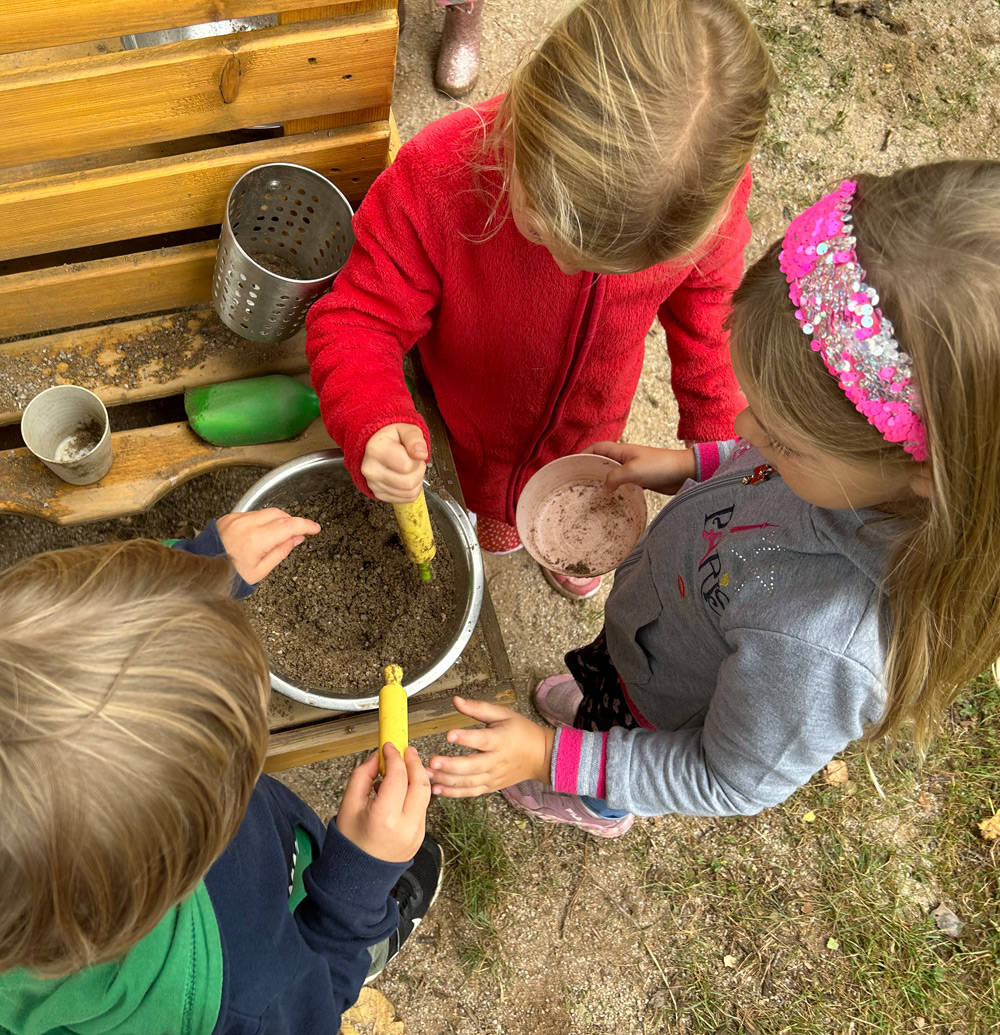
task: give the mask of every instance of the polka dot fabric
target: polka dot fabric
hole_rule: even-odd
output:
[[[508,554],[521,549],[522,545],[515,527],[495,519],[479,515],[476,524],[478,540],[481,548],[485,553],[494,554]]]

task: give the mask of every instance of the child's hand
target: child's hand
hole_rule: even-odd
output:
[[[416,500],[422,487],[428,452],[422,430],[414,424],[398,423],[385,426],[374,433],[367,442],[361,466],[361,472],[373,494],[379,499],[391,503],[407,503]]]
[[[688,478],[693,479],[696,475],[694,449],[665,449],[621,442],[602,441],[592,444],[585,452],[606,456],[624,465],[609,472],[605,479],[604,490],[610,494],[625,483],[635,483],[647,489],[669,495],[674,495]]]
[[[315,521],[291,516],[276,507],[263,510],[229,514],[217,519],[217,527],[224,547],[238,574],[251,586],[258,582],[290,554],[292,549],[304,541],[305,536],[319,533],[320,527]]]
[[[378,772],[378,752],[354,769],[349,781],[336,820],[337,830],[369,855],[388,862],[406,862],[414,856],[424,839],[425,819],[431,791],[426,772],[415,748],[408,747],[403,757],[392,743],[384,745],[385,773],[375,796],[371,795]]]
[[[447,797],[471,797],[497,790],[524,780],[536,780],[543,783],[549,783],[552,751],[555,731],[548,727],[543,727],[510,710],[488,702],[469,700],[453,697],[456,710],[485,724],[486,729],[452,730],[446,735],[449,743],[474,749],[475,754],[460,756],[435,756],[430,760],[428,773],[434,782],[433,793]]]

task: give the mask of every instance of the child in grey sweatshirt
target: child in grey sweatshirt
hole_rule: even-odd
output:
[[[498,789],[514,805],[545,821],[571,823],[605,838],[624,834],[636,814],[748,815],[781,802],[853,740],[908,731],[922,749],[942,712],[967,682],[1000,656],[1000,442],[994,427],[1000,389],[1000,162],[949,162],[844,182],[801,215],[746,275],[735,295],[731,319],[733,365],[749,405],[736,419],[737,441],[672,451],[605,441],[591,448],[624,464],[606,480],[609,491],[628,481],[675,495],[617,571],[598,640],[566,656],[571,675],[551,676],[536,689],[536,705],[553,729],[492,705],[456,699],[456,708],[486,724],[484,729],[450,732],[447,739],[476,753],[430,759],[435,793],[458,797]]]

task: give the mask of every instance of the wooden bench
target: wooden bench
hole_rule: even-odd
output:
[[[179,484],[212,469],[239,464],[270,466],[332,443],[319,421],[294,441],[222,450],[198,439],[179,416],[157,420],[157,400],[174,403],[187,387],[274,372],[301,374],[306,370],[302,334],[279,345],[254,345],[224,330],[210,308],[212,271],[226,196],[235,179],[254,166],[273,161],[292,161],[325,174],[355,205],[391,159],[398,141],[390,110],[398,26],[395,0],[159,0],[155,5],[123,0],[6,0],[0,7],[0,99],[6,127],[0,145],[0,511],[69,524],[140,513]],[[79,383],[94,390],[111,409],[115,461],[108,475],[92,487],[63,484],[27,452],[16,433],[23,406],[39,391],[56,383]],[[413,736],[468,723],[452,709],[446,692],[457,687],[499,700],[512,699],[510,670],[488,592],[479,626],[458,667],[411,703]],[[377,740],[376,718],[354,714],[337,717],[276,697],[272,707],[271,770],[368,748]],[[271,24],[225,34],[125,50],[121,37],[249,16],[270,16]],[[425,384],[423,407],[432,429],[438,474],[456,498],[461,496],[443,429]],[[134,416],[145,405],[154,417]]]

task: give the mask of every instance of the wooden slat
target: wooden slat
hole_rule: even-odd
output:
[[[240,175],[257,165],[282,160],[308,166],[330,178],[356,204],[388,160],[389,124],[385,122],[283,138],[276,138],[78,173],[66,173],[0,187],[0,260],[221,223],[227,194]]]
[[[294,729],[281,730],[271,734],[265,768],[265,772],[273,772],[330,758],[370,750],[378,746],[378,713],[374,711],[352,714]],[[409,703],[409,735],[411,740],[452,729],[477,725],[476,721],[455,711],[450,697],[426,699],[417,694]],[[515,700],[514,689],[504,686],[491,693],[478,692],[467,696],[491,701],[509,707]]]
[[[304,453],[334,446],[319,419],[305,433],[290,441],[260,445],[225,448],[215,447],[199,439],[184,422],[113,433],[114,460],[110,472],[100,481],[88,486],[75,486],[61,481],[25,448],[9,450],[0,455],[0,511],[40,518],[56,524],[74,524],[132,515],[146,510],[169,491],[188,480],[213,469],[241,465],[275,466]]]
[[[286,121],[284,125],[284,133],[288,135],[325,129],[330,129],[350,124],[354,121],[380,121],[388,118],[390,113],[387,104],[355,113],[347,112],[327,114],[309,119],[297,119]],[[311,20],[336,16],[339,12],[335,5],[330,4],[308,9],[300,8],[281,13],[278,17],[278,24],[288,24],[296,21]],[[350,13],[365,13],[376,10],[388,10],[397,11],[398,0],[354,0],[350,5]]]
[[[253,125],[390,104],[398,20],[394,12],[377,11],[369,14],[279,27],[0,72],[0,110],[4,111],[4,132],[0,137],[0,168],[140,143],[211,133]]]
[[[28,50],[97,39],[280,12],[292,9],[306,9],[317,5],[309,0],[155,0],[72,0],[71,5],[64,0],[4,0],[0,6],[0,53]],[[357,0],[323,0],[323,7],[350,6]]]
[[[39,333],[55,329],[201,304],[211,301],[211,282],[218,243],[212,241],[70,265],[64,265],[0,277],[0,338]]]
[[[34,395],[54,384],[78,384],[95,392],[108,407],[178,395],[186,388],[272,373],[296,374],[307,370],[304,330],[281,344],[251,343],[225,328],[211,308],[121,322],[0,344],[0,426],[19,420],[22,409]]]
[[[0,42],[0,71],[4,71],[19,68],[43,65],[53,61],[61,61],[119,52],[124,49],[120,36],[111,37],[64,46],[20,52],[4,53]]]

